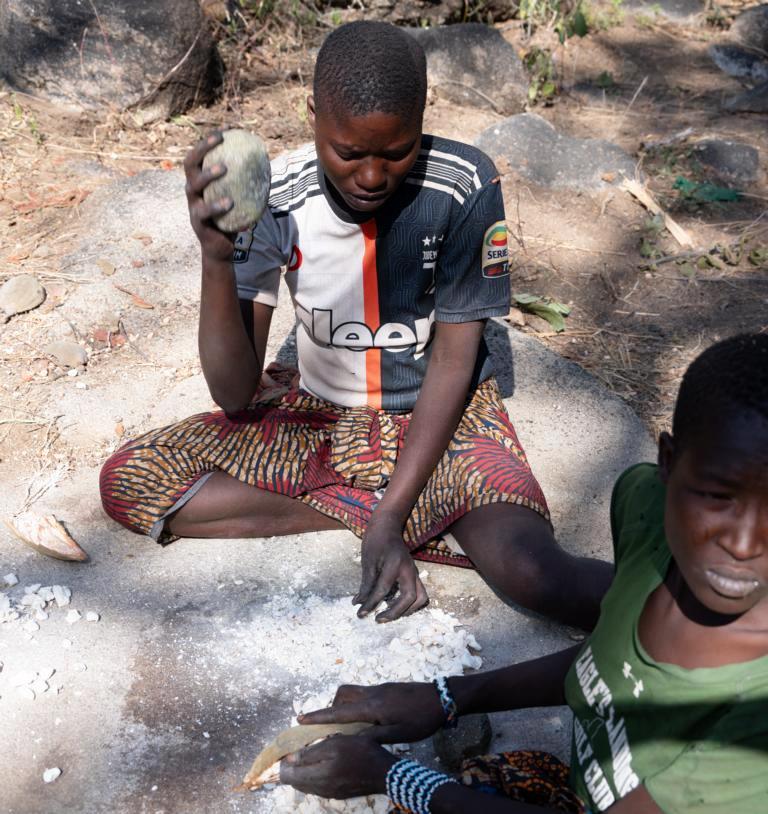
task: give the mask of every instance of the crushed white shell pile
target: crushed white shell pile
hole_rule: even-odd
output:
[[[440,674],[454,675],[482,666],[482,659],[473,652],[480,650],[479,644],[454,616],[436,608],[429,608],[414,615],[383,625],[375,623],[372,615],[363,620],[356,618],[350,598],[328,599],[311,594],[293,592],[270,600],[251,612],[250,620],[224,632],[228,645],[217,650],[239,660],[253,659],[253,678],[268,682],[271,675],[279,674],[295,686],[293,712],[298,713],[329,706],[340,683],[376,684],[388,681],[430,681]],[[260,793],[269,814],[343,812],[347,814],[385,814],[390,806],[386,797],[373,796],[344,801],[325,800],[298,792],[286,785]],[[295,723],[287,709],[285,726]]]
[[[71,589],[61,585],[44,586],[40,583],[22,586],[16,574],[8,573],[0,578],[0,625],[20,628],[26,638],[30,641],[48,619],[59,610],[70,606],[72,595]],[[64,689],[63,684],[59,683],[61,675],[57,668],[49,665],[36,669],[22,669],[6,656],[6,663],[0,662],[0,698],[11,690],[10,697],[20,700],[33,701],[42,696],[55,697]],[[69,625],[73,625],[83,617],[80,611],[71,608],[59,614]],[[42,775],[44,783],[51,783],[61,775],[62,771],[59,767],[46,768]],[[100,613],[89,611],[84,614],[86,621],[95,622],[100,620]],[[76,672],[83,672],[88,668],[82,663],[76,663],[70,668]],[[63,649],[72,649],[72,640],[61,639],[60,644]]]

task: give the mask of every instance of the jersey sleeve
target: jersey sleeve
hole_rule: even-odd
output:
[[[288,261],[288,245],[287,224],[280,224],[270,210],[266,210],[262,218],[251,231],[239,233],[236,239],[233,262],[239,299],[262,303],[272,307],[277,306],[281,269]],[[280,218],[283,222],[288,219]]]
[[[643,545],[648,542],[648,537],[663,534],[665,489],[658,475],[658,466],[648,463],[640,463],[630,467],[620,475],[613,489],[610,507],[610,519],[615,562],[617,567],[625,555],[639,544]]]
[[[729,712],[722,716],[700,739],[689,745],[672,764],[645,781],[646,788],[664,814],[755,814],[768,811],[768,720],[765,714],[768,703],[768,692],[765,696],[737,701]]]
[[[503,201],[500,184],[488,181],[470,195],[461,206],[457,206],[448,231],[441,244],[435,279],[435,318],[439,321],[453,323],[467,322],[508,314],[510,305],[510,289],[507,238]]]

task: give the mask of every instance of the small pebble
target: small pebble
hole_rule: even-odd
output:
[[[68,611],[66,615],[66,620],[68,624],[73,624],[79,621],[82,617],[81,613],[77,609],[73,609]]]
[[[0,308],[8,317],[34,309],[45,300],[45,290],[34,275],[25,274],[13,276],[0,287]]]
[[[26,700],[34,701],[36,697],[34,692],[31,688],[27,687],[21,687],[16,690],[18,696]]]
[[[13,573],[8,573],[2,578],[6,586],[11,587],[17,585],[19,581],[17,576]]]
[[[45,783],[50,783],[56,780],[62,773],[60,768],[56,767],[46,769],[43,773],[43,779]]]
[[[47,344],[42,351],[48,355],[52,356],[59,364],[65,367],[72,368],[87,364],[88,360],[88,355],[86,350],[77,343],[69,341],[60,341]]]
[[[100,616],[98,612],[88,611],[85,615],[86,621],[91,622],[96,622],[100,620]]]
[[[39,630],[40,628],[39,624],[33,620],[29,620],[23,624],[23,630],[29,633],[33,633]]]
[[[87,671],[87,666],[83,663],[78,662],[73,665],[73,669],[74,669],[79,672],[83,672]]]
[[[71,649],[72,645],[73,644],[71,640],[66,638],[61,641],[61,645],[63,649]]]

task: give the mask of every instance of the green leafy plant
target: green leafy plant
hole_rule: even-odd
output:
[[[679,175],[672,186],[680,193],[681,198],[699,203],[731,202],[740,200],[743,196],[739,190],[721,186],[712,183],[691,181]]]
[[[570,36],[585,36],[588,32],[588,22],[580,0],[573,4],[572,0],[520,0],[518,11],[518,17],[526,22],[529,33],[535,28],[546,27],[553,29],[557,34],[561,44]]]
[[[539,104],[552,105],[558,90],[556,79],[555,67],[551,52],[547,49],[534,47],[525,55],[523,63],[530,77],[530,83],[528,89],[528,100],[531,105]]]
[[[768,269],[768,246],[762,245],[753,249],[748,256],[748,261],[755,266],[762,269]]]
[[[606,90],[615,87],[615,81],[613,76],[611,72],[607,71],[603,71],[597,78],[594,83],[601,89]]]
[[[594,3],[588,0],[584,3],[583,7],[588,27],[591,30],[604,31],[619,25],[623,22],[624,18],[623,0],[610,0],[609,4],[601,3]]]
[[[513,304],[522,311],[536,315],[546,320],[556,332],[563,332],[566,327],[564,319],[572,312],[570,307],[549,297],[544,297],[527,293],[512,295]]]

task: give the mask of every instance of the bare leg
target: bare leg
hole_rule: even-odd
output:
[[[167,521],[167,527],[173,534],[186,537],[209,538],[213,537],[228,538],[265,537],[344,528],[343,524],[290,497],[266,491],[243,483],[223,472],[216,472],[206,482],[198,492]]]
[[[613,577],[613,566],[608,562],[570,555],[557,544],[550,523],[532,510],[522,506],[499,503],[471,510],[449,529],[485,580],[505,597],[520,605],[561,622],[592,631],[598,619],[600,602]]]

